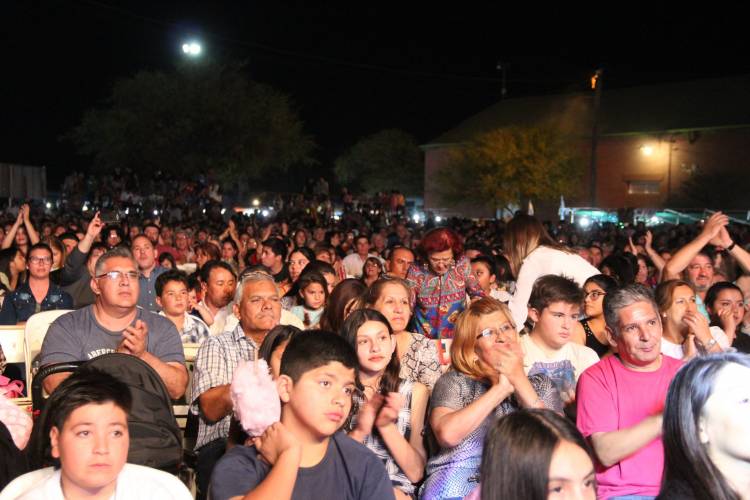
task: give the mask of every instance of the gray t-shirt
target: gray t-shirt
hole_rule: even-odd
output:
[[[51,324],[43,342],[40,358],[42,366],[58,362],[85,361],[107,353],[115,352],[122,339],[122,331],[110,331],[101,326],[96,319],[92,305],[63,315]],[[142,320],[148,328],[147,351],[164,362],[176,362],[185,363],[184,354],[180,336],[172,322],[157,314],[137,308],[137,314],[131,326],[138,320]]]
[[[339,499],[344,500],[393,500],[394,496],[392,484],[380,459],[366,447],[350,438],[341,432],[331,435],[325,457],[315,467],[299,468],[292,495],[293,500]],[[260,459],[255,448],[238,445],[231,448],[218,462],[212,475],[211,484],[211,496],[213,500],[226,500],[236,496],[243,496],[260,484],[270,472],[270,465]]]

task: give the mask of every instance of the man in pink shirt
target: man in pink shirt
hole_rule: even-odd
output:
[[[617,353],[604,359],[587,369],[580,377],[577,388],[577,426],[590,441],[597,459],[597,471],[598,495],[600,499],[636,500],[653,498],[659,493],[664,459],[662,440],[662,412],[669,384],[683,362],[660,354],[662,331],[661,319],[651,291],[641,285],[630,285],[605,295],[604,310],[609,338]]]

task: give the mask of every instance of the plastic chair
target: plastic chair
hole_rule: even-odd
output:
[[[26,378],[28,385],[32,380],[34,374],[32,368],[33,362],[40,352],[44,338],[51,323],[55,321],[58,317],[72,311],[70,310],[52,310],[41,312],[33,315],[29,318],[25,326],[24,334],[24,338],[26,357],[25,361],[26,365]]]

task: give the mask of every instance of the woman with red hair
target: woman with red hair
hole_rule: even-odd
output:
[[[420,267],[413,263],[410,267],[406,279],[412,289],[415,300],[415,324],[417,332],[433,339],[452,338],[456,319],[466,306],[467,294],[472,297],[483,297],[484,293],[476,278],[472,275],[469,259],[463,256],[463,248],[459,235],[447,228],[436,228],[424,235],[418,250],[423,263]]]

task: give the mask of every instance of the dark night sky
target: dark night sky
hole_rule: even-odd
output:
[[[528,7],[512,7],[506,2],[449,3],[439,8],[437,2],[345,3],[217,1],[211,2],[168,1],[66,0],[46,1],[12,0],[3,2],[0,57],[1,70],[0,162],[47,165],[52,190],[68,171],[87,166],[89,160],[76,156],[72,146],[57,139],[77,123],[85,110],[100,103],[109,94],[113,82],[143,69],[170,69],[181,57],[180,44],[191,33],[203,40],[207,56],[228,60],[246,60],[251,77],[291,94],[305,124],[320,146],[318,156],[325,166],[359,138],[385,128],[403,128],[424,142],[498,100],[500,92],[498,60],[509,61],[509,97],[586,88],[588,75],[599,65],[605,68],[605,89],[643,83],[750,73],[744,15],[726,10],[712,12],[706,5],[689,12],[687,2],[671,8],[656,8],[656,2],[621,4],[613,12],[610,1],[571,12],[559,4],[528,3]]]

